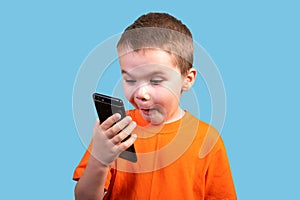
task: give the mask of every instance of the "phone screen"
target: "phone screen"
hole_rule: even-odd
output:
[[[121,99],[105,95],[96,93],[94,93],[93,96],[94,101],[96,109],[100,122],[101,123],[107,119],[107,118],[116,113],[118,113],[121,115],[121,119],[123,119],[126,115],[124,105],[122,100]],[[121,153],[119,157],[127,160],[132,162],[136,162],[137,161],[137,157],[135,151],[134,145],[131,145],[128,149]],[[130,135],[126,138],[122,141],[122,142],[126,140],[130,137]]]

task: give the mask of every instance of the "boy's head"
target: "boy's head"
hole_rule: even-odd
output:
[[[150,13],[140,17],[124,31],[118,44],[118,50],[122,75],[124,92],[126,97],[139,112],[145,120],[155,125],[171,122],[179,119],[184,115],[184,111],[179,106],[179,100],[183,91],[188,90],[192,85],[195,79],[196,74],[196,70],[192,68],[193,56],[193,42],[191,34],[187,27],[175,18],[167,14],[159,13]]]
[[[148,13],[140,17],[132,24],[126,28],[119,41],[117,46],[119,55],[127,54],[125,53],[132,51],[138,52],[139,51],[144,51],[148,49],[160,49],[165,51],[169,53],[173,58],[174,62],[181,72],[181,74],[185,74],[192,66],[193,60],[193,55],[194,49],[192,35],[189,29],[181,21],[170,15],[166,13]]]

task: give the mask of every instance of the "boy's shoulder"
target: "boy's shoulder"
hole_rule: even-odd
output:
[[[217,129],[213,126],[208,123],[201,120],[192,114],[188,111],[187,110],[182,122],[184,124],[182,125],[187,125],[195,127],[196,125],[198,130],[199,131],[204,132],[208,132],[213,135],[219,135],[219,133]]]
[[[218,130],[213,126],[199,119],[187,111],[186,114],[187,115],[186,120],[184,120],[185,125],[183,126],[187,126],[188,129],[196,129],[197,131],[195,138],[195,142],[196,141],[201,143],[200,153],[199,151],[199,157],[202,158],[206,156],[209,153],[213,151],[217,151],[221,148],[223,148],[223,141],[220,135]]]

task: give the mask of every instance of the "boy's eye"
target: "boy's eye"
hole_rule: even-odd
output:
[[[136,81],[135,80],[125,79],[125,82],[128,83],[135,83]]]
[[[150,83],[155,85],[159,84],[164,80],[159,79],[155,80],[157,79],[153,79],[149,81],[151,82]]]

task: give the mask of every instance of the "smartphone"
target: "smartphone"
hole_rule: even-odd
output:
[[[120,120],[124,118],[126,115],[123,101],[122,100],[118,98],[105,95],[96,93],[93,93],[93,98],[98,116],[100,121],[100,123],[104,122],[106,119],[116,113],[118,113],[122,116]],[[137,158],[135,148],[133,144],[131,146],[120,154],[119,157],[127,160],[133,162],[137,162]],[[126,141],[130,136],[129,134],[122,142]]]

